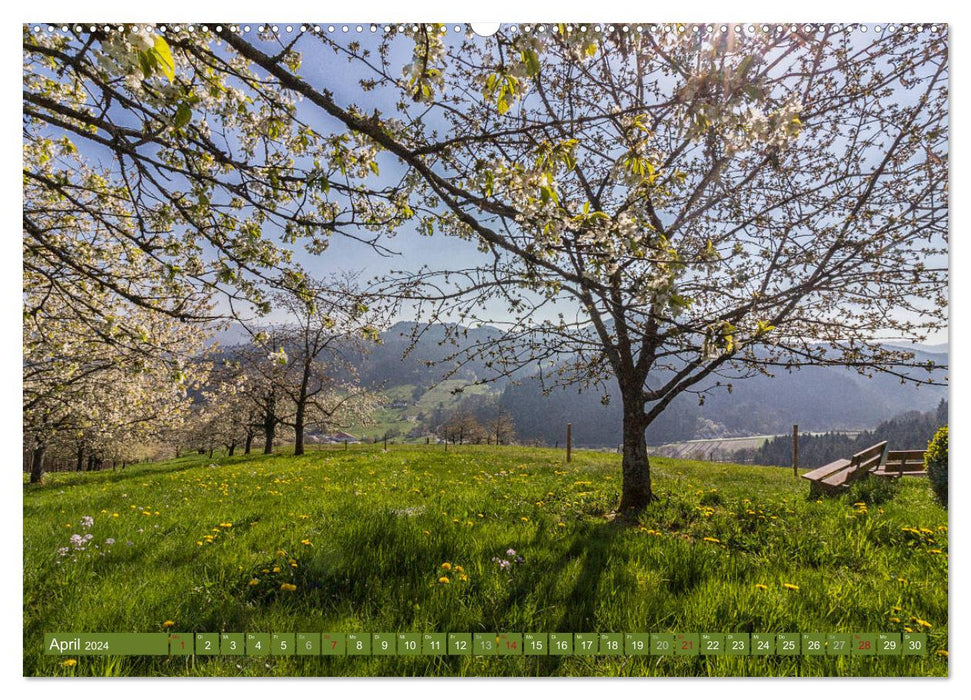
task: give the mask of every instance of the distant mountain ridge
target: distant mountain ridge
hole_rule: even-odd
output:
[[[656,444],[702,438],[786,433],[794,423],[808,431],[869,429],[906,411],[930,411],[949,393],[947,387],[901,384],[898,377],[877,373],[872,379],[842,367],[808,367],[790,372],[780,371],[773,377],[760,376],[734,381],[731,393],[723,388],[706,394],[703,406],[695,395],[681,394],[648,429],[648,442]],[[581,446],[615,446],[620,442],[621,412],[616,386],[605,388],[611,399],[604,405],[603,392],[560,389],[545,397],[535,379],[524,374],[511,381],[496,382],[499,406],[511,415],[520,440],[553,444],[564,439],[566,422],[573,423],[574,441]],[[381,342],[366,356],[357,359],[359,379],[371,388],[388,390],[404,386],[419,387],[418,394],[435,386],[452,369],[452,378],[470,383],[490,377],[490,371],[483,358],[474,358],[460,366],[446,364],[451,354],[502,333],[494,327],[464,328],[448,340],[445,326],[429,326],[405,357],[416,323],[400,322],[380,334]],[[913,353],[916,362],[947,366],[949,357],[946,343],[927,347],[944,350],[936,353],[921,346],[892,345]],[[245,331],[231,329],[217,339],[224,345],[246,341]],[[938,378],[943,378],[944,370],[936,370]]]

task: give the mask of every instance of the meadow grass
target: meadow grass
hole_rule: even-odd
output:
[[[349,675],[604,676],[947,675],[947,513],[935,503],[925,480],[859,485],[843,497],[809,500],[807,483],[788,470],[652,458],[652,473],[659,500],[633,524],[608,517],[620,498],[619,456],[578,450],[567,465],[562,451],[508,447],[398,446],[321,450],[302,456],[191,457],[113,472],[49,474],[41,486],[24,486],[24,675],[227,675],[236,676]],[[156,632],[169,620],[173,631],[282,632],[899,632],[908,629],[930,633],[928,657],[220,657],[78,657],[75,667],[41,653],[44,632]],[[93,536],[80,550],[69,542],[73,534]]]

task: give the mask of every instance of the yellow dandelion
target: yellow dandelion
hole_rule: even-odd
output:
[[[915,622],[920,626],[929,629],[933,627],[932,624],[925,620],[919,619]]]
[[[529,522],[529,518],[525,516],[523,516],[522,518],[521,516],[521,521],[525,523]]]
[[[428,536],[430,535],[430,531],[426,530],[424,530],[423,533],[423,535]]]
[[[939,656],[945,657],[945,658],[949,656],[948,651],[946,650],[939,650],[935,653]]]
[[[63,666],[68,667],[73,667],[77,665],[77,660],[75,659],[65,659],[62,663]]]
[[[894,623],[900,623],[901,621],[899,617],[890,617],[889,620]]]
[[[468,578],[466,574],[462,574],[460,577],[460,581],[462,581],[464,582],[468,580]]]
[[[116,513],[112,513],[112,518],[116,518],[120,517],[119,514],[120,513],[114,512]]]
[[[452,567],[450,563],[449,562],[445,562],[441,564],[440,568],[444,570],[445,571],[450,571]]]
[[[712,537],[705,537],[704,536],[703,541],[718,544],[722,543],[719,539]]]
[[[931,549],[927,552],[934,554],[942,554],[942,550],[938,549]]]
[[[900,577],[898,577],[897,580],[900,583],[904,584],[908,584],[909,582],[906,578]]]
[[[293,584],[289,583],[283,583],[280,587],[282,591],[292,592],[297,590],[297,586]]]
[[[564,522],[560,521],[557,525],[558,527],[565,528],[566,526],[566,524]]]
[[[914,632],[912,628],[908,626],[904,626],[904,631],[910,633]]]
[[[174,621],[170,620],[167,620],[162,623],[162,627],[165,628],[170,628],[174,626],[175,625]]]
[[[783,583],[782,585],[785,589],[789,590],[796,591],[800,590],[799,586],[795,584],[789,583]]]
[[[225,528],[229,528],[233,527],[233,523],[229,522],[224,522],[219,524],[219,527]]]
[[[259,580],[258,578],[254,578],[249,581],[248,585],[250,586],[254,586],[258,585],[260,581]]]
[[[449,577],[443,576],[439,578],[438,582],[441,584],[449,584],[450,582],[448,578]]]
[[[198,541],[195,543],[199,546],[203,546],[203,542],[202,541]]]
[[[763,591],[767,591],[768,590],[768,586],[764,584],[759,583],[754,586],[757,590]]]
[[[287,556],[287,552],[284,550],[281,549],[277,551],[277,556],[285,557]]]
[[[301,539],[301,544],[305,546],[312,546],[312,544],[310,540],[308,539],[303,539],[302,541]]]
[[[464,572],[464,568],[460,565],[456,565],[454,568],[457,573],[461,573]]]

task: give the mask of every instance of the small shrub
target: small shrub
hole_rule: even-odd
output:
[[[927,468],[929,482],[937,498],[944,507],[948,508],[948,426],[942,426],[937,432],[928,445],[925,457],[925,464]]]
[[[849,503],[864,503],[868,505],[879,505],[892,499],[897,493],[899,489],[899,479],[880,478],[868,475],[864,478],[851,484],[845,496]]]

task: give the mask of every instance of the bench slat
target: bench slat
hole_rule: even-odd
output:
[[[818,481],[850,465],[850,460],[846,459],[840,459],[802,475],[802,477],[811,481]]]
[[[838,487],[847,484],[858,470],[858,468],[852,465],[851,465],[821,480],[821,483],[831,487]]]

